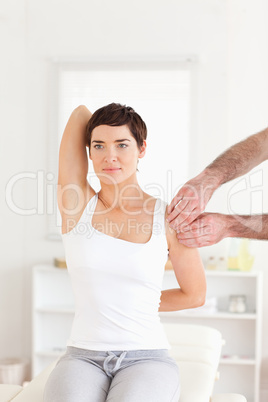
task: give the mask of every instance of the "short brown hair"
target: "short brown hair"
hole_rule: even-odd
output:
[[[139,114],[137,114],[133,108],[128,106],[117,103],[113,103],[100,108],[94,112],[87,125],[86,132],[86,136],[88,145],[90,150],[91,138],[93,129],[100,125],[117,126],[127,125],[132,135],[135,139],[139,149],[143,144],[144,140],[146,140],[147,136],[147,128],[145,123],[142,119]]]

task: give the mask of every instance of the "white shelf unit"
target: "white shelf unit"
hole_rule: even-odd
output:
[[[66,342],[71,331],[71,327],[74,315],[74,301],[73,294],[67,270],[46,264],[34,266],[33,270],[32,321],[33,328],[32,345],[32,377],[34,377],[58,357],[63,354],[66,348]]]
[[[259,402],[260,365],[261,359],[262,308],[262,272],[226,271],[206,271],[207,283],[207,299],[216,298],[218,306],[217,310],[211,313],[207,312],[205,308],[200,308],[196,310],[160,313],[162,323],[173,322],[188,323],[212,326],[221,332],[225,341],[222,351],[222,356],[220,362],[220,378],[215,385],[214,393],[240,393],[245,395],[248,402]],[[247,313],[229,313],[228,309],[229,305],[229,297],[232,295],[245,295],[247,303]],[[163,289],[178,287],[175,275],[173,271],[166,271],[163,285]]]
[[[218,311],[211,314],[202,311],[196,312],[191,311],[160,313],[162,322],[169,322],[192,323],[211,326],[220,330],[226,343],[223,347],[220,365],[220,380],[216,382],[214,393],[221,393],[231,392],[244,394],[249,402],[259,402],[260,363],[261,359],[262,275],[259,271],[250,273],[225,271],[220,272],[207,271],[207,298],[216,297],[218,301]],[[74,314],[74,300],[69,277],[66,269],[56,268],[51,265],[42,264],[33,267],[33,312],[32,375],[35,376],[64,352],[66,348],[66,343],[71,331],[71,327]],[[228,313],[229,295],[246,295],[248,310],[245,314]],[[163,289],[178,287],[174,271],[166,271],[164,276]]]

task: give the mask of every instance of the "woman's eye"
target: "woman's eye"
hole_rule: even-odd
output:
[[[97,144],[93,146],[95,147],[93,148],[98,149],[103,149],[103,145],[99,144]],[[126,144],[119,144],[119,146],[118,144],[119,148],[126,148],[129,146]]]

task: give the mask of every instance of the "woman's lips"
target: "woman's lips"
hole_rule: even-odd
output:
[[[120,168],[107,168],[103,169],[104,171],[111,172],[116,172],[122,169]]]

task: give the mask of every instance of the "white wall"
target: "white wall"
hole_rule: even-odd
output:
[[[267,127],[268,115],[268,32],[267,24],[268,6],[267,0],[258,0],[253,2],[249,0],[237,0],[228,2],[228,116],[228,142],[231,144],[257,131]],[[255,269],[263,270],[264,276],[263,345],[263,354],[261,380],[262,398],[263,402],[268,399],[268,346],[266,341],[268,336],[268,295],[266,290],[268,283],[268,243],[259,241],[255,244],[257,257],[254,265]],[[263,177],[263,208],[267,214],[268,196],[268,169],[267,162],[253,170],[262,173]],[[246,202],[242,193],[238,202],[241,209]],[[226,186],[226,190],[232,186]]]
[[[246,136],[261,129],[267,125],[268,64],[267,19],[268,12],[265,0],[250,1],[240,0],[166,0],[136,0],[135,2],[100,0],[78,0],[74,1],[50,0],[43,2],[39,0],[6,0],[2,0],[0,8],[0,37],[1,53],[0,76],[1,183],[4,189],[12,176],[18,173],[43,171],[47,173],[47,152],[49,101],[49,74],[50,62],[53,58],[82,59],[91,58],[99,59],[113,57],[172,57],[182,54],[193,54],[198,56],[198,67],[197,116],[195,124],[198,154],[194,155],[191,175],[195,174],[228,146]],[[1,225],[3,229],[0,234],[1,248],[0,285],[0,357],[10,355],[29,356],[31,341],[30,323],[31,303],[31,269],[34,264],[45,261],[51,262],[54,257],[63,255],[62,244],[46,241],[46,215],[42,213],[24,217],[12,212],[5,201],[1,198]],[[37,205],[37,180],[27,179],[18,182],[14,188],[13,200],[19,207],[29,209]],[[227,186],[217,191],[210,204],[211,209],[225,212],[228,190]],[[258,242],[258,258],[255,265],[257,269],[264,269],[267,284],[267,243]],[[228,242],[224,241],[219,245],[201,251],[204,257],[212,253],[225,251]],[[263,353],[264,369],[268,358],[268,346],[264,345]],[[268,336],[267,324],[264,328],[264,338]],[[264,164],[264,182],[268,174]],[[268,201],[267,190],[264,194],[264,201]]]

